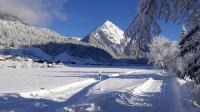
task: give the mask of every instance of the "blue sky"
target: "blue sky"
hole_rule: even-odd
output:
[[[110,20],[122,29],[125,30],[128,26],[132,20],[136,13],[139,0],[68,0],[63,6],[63,11],[67,16],[67,20],[58,19],[54,19],[52,22],[47,25],[47,27],[65,36],[70,36],[83,37],[85,36],[107,20]],[[179,39],[179,35],[181,28],[182,25],[173,23],[171,22],[167,23],[161,22],[161,27],[163,32],[162,34],[169,38],[173,40],[177,40]]]

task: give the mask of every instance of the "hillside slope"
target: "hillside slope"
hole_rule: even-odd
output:
[[[57,33],[46,28],[35,27],[27,24],[25,24],[17,19],[15,20],[6,20],[0,19],[0,48],[4,49],[7,48],[20,48],[18,49],[25,47],[34,47],[42,49],[43,51],[49,55],[54,57],[62,53],[67,52],[70,56],[75,57],[86,59],[92,59],[96,61],[107,61],[112,60],[112,56],[111,56],[105,51],[101,49],[91,45],[90,44],[79,41],[78,39],[65,37]],[[4,18],[5,19],[9,17]]]

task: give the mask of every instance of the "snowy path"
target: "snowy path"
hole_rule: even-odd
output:
[[[43,99],[50,99],[56,101],[61,101],[65,100],[64,101],[69,98],[74,94],[78,92],[82,89],[89,85],[90,85],[97,82],[97,80],[93,79],[88,79],[86,80],[77,82],[70,84],[64,85],[59,87],[48,89],[44,89],[46,88],[39,90],[23,92],[19,93],[20,96],[24,98]]]
[[[141,75],[134,75],[129,74],[126,78],[126,76],[121,76],[114,78],[108,79],[102,82],[101,86],[104,87],[102,91],[99,90],[100,86],[100,84],[95,85],[94,87],[90,89],[90,90],[84,98],[82,98],[81,105],[79,105],[66,108],[78,111],[84,111],[79,109],[84,109],[84,105],[88,107],[89,104],[95,104],[97,109],[97,107],[101,109],[101,111],[112,112],[167,112],[184,112],[184,110],[182,106],[181,101],[179,90],[176,80],[173,76],[169,76],[164,74],[155,75],[151,74],[146,75],[145,79],[145,75],[139,74]],[[140,80],[140,77],[144,77],[142,78]]]
[[[155,78],[150,78],[150,79],[140,86],[132,90],[127,93],[124,93],[120,94],[120,98],[118,100],[119,103],[127,105],[132,106],[133,110],[137,112],[184,112],[183,108],[181,104],[180,94],[178,88],[175,78],[171,76],[159,76]]]

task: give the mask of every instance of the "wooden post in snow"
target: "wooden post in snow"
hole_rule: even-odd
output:
[[[102,74],[100,70],[99,72],[99,80],[100,88],[100,92],[102,89],[102,83],[101,85],[102,78]]]

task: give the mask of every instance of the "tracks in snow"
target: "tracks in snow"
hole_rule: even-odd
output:
[[[126,112],[133,112],[131,111],[138,112],[184,112],[181,102],[180,94],[178,85],[177,84],[176,79],[172,76],[160,73],[155,75],[150,75],[151,77],[144,81],[144,79],[142,84],[138,84],[136,87],[132,82],[133,85],[130,87],[126,87],[126,91],[123,91],[116,86],[120,86],[119,82],[121,79],[121,83],[123,79],[122,80],[120,76],[113,75],[116,77],[110,79],[104,80],[101,84],[106,85],[103,91],[99,91],[98,88],[99,88],[99,84],[95,85],[94,87],[90,88],[90,91],[82,101],[81,103],[84,104],[94,104],[98,106],[104,111]],[[117,81],[115,80],[119,80],[115,85],[114,85],[113,81]],[[113,86],[114,87],[109,91],[109,86]],[[133,80],[138,77],[133,77],[133,79],[129,79],[129,80]],[[141,78],[138,74],[139,80]]]
[[[117,100],[120,104],[131,106],[134,111],[137,112],[184,112],[181,102],[179,90],[177,83],[174,77],[172,76],[171,76],[158,75],[153,78],[150,78],[140,86],[132,90],[120,94],[118,99]]]
[[[31,91],[23,92],[19,93],[20,96],[24,98],[28,98],[41,99],[41,98],[44,99],[49,99],[57,101],[63,101],[58,99],[63,99],[63,100],[67,99],[76,93],[80,91],[81,91],[81,89],[96,82],[98,82],[94,79],[88,79],[83,81],[73,83],[71,84],[64,85],[56,88],[48,89],[43,88],[40,90]]]

